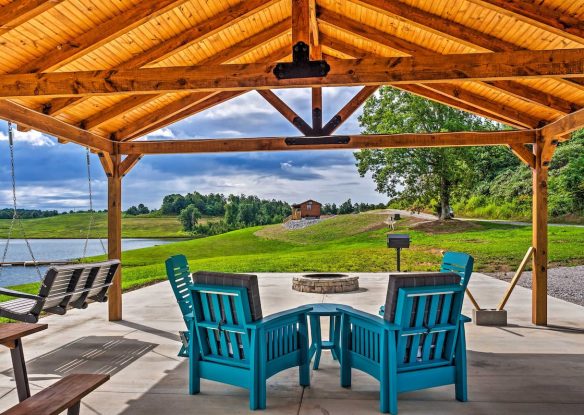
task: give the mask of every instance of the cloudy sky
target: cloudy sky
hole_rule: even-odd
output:
[[[144,157],[124,179],[123,207],[143,203],[152,208],[158,208],[163,196],[170,193],[184,193],[193,191],[223,193],[249,194],[295,202],[311,198],[324,202],[342,202],[348,198],[361,202],[384,202],[387,198],[376,193],[373,180],[358,176],[352,151],[297,151],[291,152],[210,154],[206,155],[165,155]],[[66,209],[88,209],[87,174],[84,149],[74,144],[58,145],[55,139],[31,130],[26,133],[16,132],[15,154],[19,208]],[[180,139],[193,138],[240,137],[298,135],[298,131],[254,91],[156,132],[155,136]],[[11,193],[6,122],[0,121],[0,207],[10,207]],[[323,96],[324,123],[359,90],[355,88],[325,88]],[[276,92],[305,120],[310,120],[310,91],[305,88]],[[92,154],[91,159],[95,209],[104,209],[107,201],[107,183],[97,157]],[[357,117],[360,109],[337,133],[360,133]]]

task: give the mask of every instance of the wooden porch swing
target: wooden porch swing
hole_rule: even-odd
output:
[[[36,271],[39,277],[41,284],[37,295],[11,290],[0,286],[0,294],[16,298],[15,299],[0,303],[0,317],[36,324],[42,312],[64,315],[69,308],[85,309],[90,302],[106,302],[108,290],[120,264],[120,260],[115,260],[93,263],[85,263],[50,267],[43,277],[26,234],[17,210],[15,170],[14,165],[14,141],[12,123],[8,122],[8,140],[10,152],[10,165],[12,184],[12,202],[13,214],[1,262],[5,262],[14,226],[18,223]],[[93,221],[93,201],[91,187],[90,158],[87,152],[87,165],[89,188],[89,201],[91,214],[83,251],[83,260],[86,256],[89,238]],[[105,248],[102,242],[102,247],[105,254]]]

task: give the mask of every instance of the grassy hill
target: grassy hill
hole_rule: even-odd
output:
[[[164,260],[173,254],[184,253],[189,259],[192,270],[210,270],[230,272],[270,272],[331,271],[378,272],[395,270],[395,252],[384,247],[387,229],[383,222],[386,216],[373,213],[353,215],[341,215],[304,229],[290,231],[278,225],[243,229],[216,236],[124,252],[123,288],[127,290],[165,279]],[[441,250],[450,250],[467,252],[476,257],[476,271],[500,271],[515,270],[531,242],[531,228],[479,222],[474,223],[454,221],[445,225],[430,225],[408,219],[398,222],[397,232],[407,232],[411,235],[412,247],[402,251],[402,270],[436,270],[441,260]],[[569,265],[584,264],[584,229],[558,226],[549,228],[550,249],[549,254],[552,265]],[[33,283],[19,288],[33,291],[37,289]]]
[[[85,238],[90,218],[90,213],[75,213],[44,218],[22,220],[28,238]],[[166,238],[185,237],[190,236],[183,231],[180,223],[176,217],[153,217],[146,215],[144,216],[125,216],[122,220],[122,236],[126,238],[139,238],[143,237],[158,238]],[[99,211],[95,215],[91,234],[91,238],[107,237],[107,214]],[[6,236],[10,225],[10,219],[0,219],[0,237]],[[13,235],[14,239],[21,237],[20,230],[16,227]]]

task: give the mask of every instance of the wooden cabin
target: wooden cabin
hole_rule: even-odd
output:
[[[292,220],[298,220],[308,218],[320,218],[321,212],[321,203],[313,200],[308,200],[301,203],[292,205]]]

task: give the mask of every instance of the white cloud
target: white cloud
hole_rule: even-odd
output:
[[[150,133],[140,138],[139,140],[148,140],[154,138],[175,138],[175,134],[173,132],[170,128],[165,127],[165,128],[160,129]]]
[[[21,132],[14,130],[14,142],[16,146],[20,143],[25,143],[36,147],[49,146],[53,146],[56,144],[54,139],[42,133],[35,130],[31,130],[26,132]],[[2,131],[0,131],[0,141],[8,141],[8,135]]]

